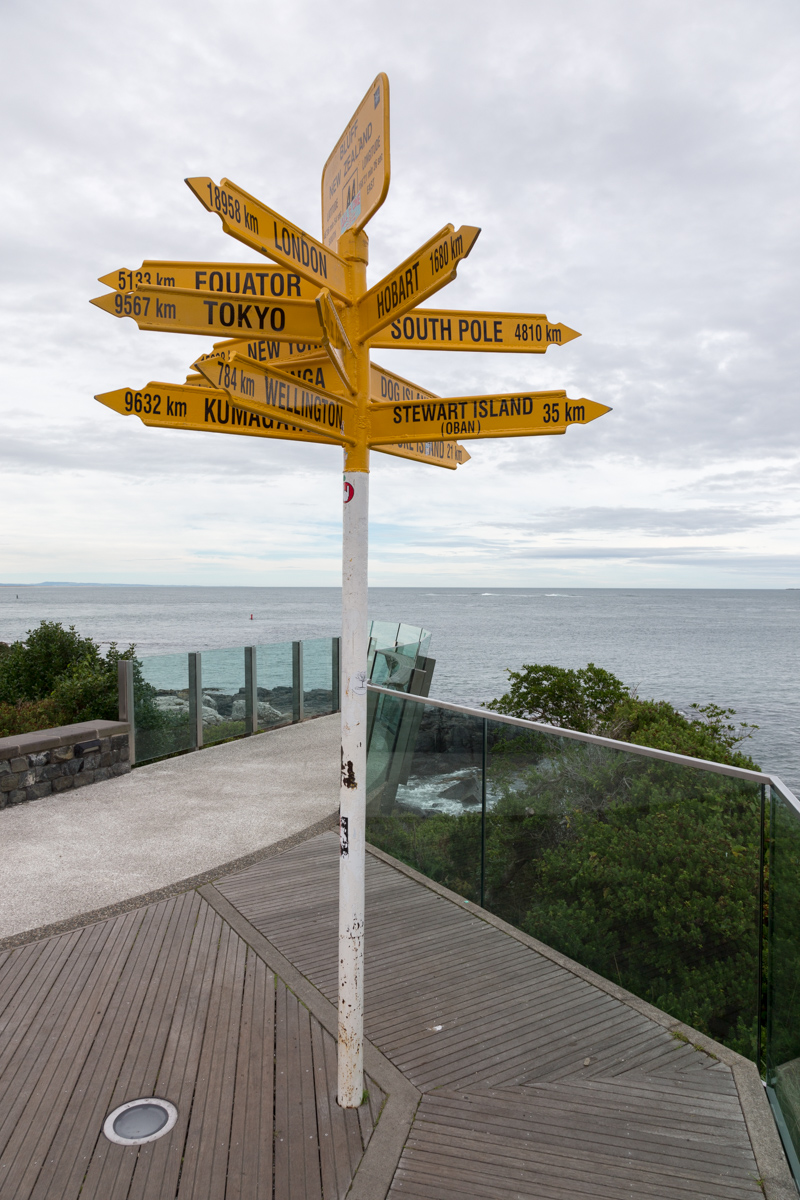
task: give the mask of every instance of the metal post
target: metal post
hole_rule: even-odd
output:
[[[484,718],[482,722],[482,758],[481,781],[481,842],[480,865],[480,905],[484,908],[485,896],[485,865],[486,831],[487,770],[488,726],[488,721]]]
[[[354,385],[359,444],[345,448],[344,475],[341,672],[341,772],[340,811],[338,1104],[349,1109],[360,1106],[363,1096],[364,905],[365,889],[365,860],[368,595],[367,591],[369,455],[365,437],[369,399],[369,349],[358,341],[356,302],[365,292],[368,239],[364,233],[348,230],[339,239],[339,253],[348,263],[352,307],[341,315],[355,350],[344,358]]]
[[[340,710],[340,666],[341,638],[337,637],[332,639],[331,654],[332,654],[331,665],[332,691],[331,710],[332,714]]]
[[[304,718],[304,692],[303,669],[303,646],[302,641],[292,641],[292,683],[293,723],[301,722]]]
[[[189,652],[188,657],[189,679],[189,711],[190,733],[190,746],[195,749],[200,749],[203,745],[203,728],[202,709],[203,705],[201,652]]]
[[[118,705],[119,719],[129,724],[128,744],[129,748],[129,762],[132,767],[135,763],[135,709],[133,664],[131,660],[122,659],[118,660]]]
[[[764,925],[765,877],[766,863],[765,859],[766,841],[767,784],[760,786],[760,827],[759,850],[758,911],[758,951],[757,974],[757,1032],[756,1065],[760,1073],[762,1072],[762,1046],[765,1022],[764,1005],[764,981],[763,977],[764,957]]]
[[[252,735],[258,731],[258,703],[257,680],[257,650],[255,646],[245,646],[244,651],[245,679],[245,732]]]

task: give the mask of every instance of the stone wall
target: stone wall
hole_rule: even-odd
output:
[[[94,721],[0,738],[0,808],[56,794],[112,778],[130,771],[129,750],[129,726],[127,722]]]

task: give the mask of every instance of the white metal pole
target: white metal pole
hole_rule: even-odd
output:
[[[341,715],[342,761],[340,805],[339,974],[338,1071],[338,1103],[344,1107],[359,1107],[363,1096],[363,1019],[366,773],[368,568],[368,511],[369,477],[368,471],[344,471],[344,483],[341,674]]]

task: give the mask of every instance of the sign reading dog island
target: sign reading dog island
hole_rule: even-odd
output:
[[[149,383],[139,390],[122,388],[95,397],[106,407],[155,427],[223,433],[342,447],[344,454],[341,693],[338,1103],[358,1107],[363,1097],[364,882],[367,718],[367,571],[370,449],[409,461],[455,469],[471,458],[458,439],[563,435],[574,425],[585,425],[610,410],[604,405],[558,391],[515,390],[498,394],[442,398],[370,361],[371,348],[540,354],[580,335],[540,313],[444,310],[420,306],[453,279],[478,238],[478,227],[447,225],[372,287],[367,285],[368,241],[363,228],[386,197],[390,180],[388,79],[379,73],[336,144],[322,172],[322,241],[318,240],[228,179],[194,178],[185,181],[207,211],[219,216],[224,231],[264,258],[264,263],[144,260],[140,268],[118,267],[99,278],[112,290],[92,302],[113,316],[131,318],[144,330],[211,336],[214,340],[183,384]]]

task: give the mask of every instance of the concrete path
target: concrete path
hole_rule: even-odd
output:
[[[0,811],[0,939],[62,921],[166,887],[280,842],[335,814],[338,807],[340,717],[336,714],[143,767],[119,778]]]

